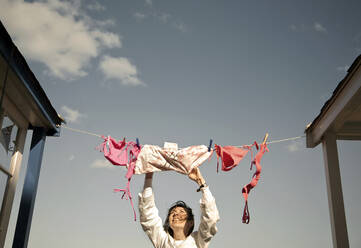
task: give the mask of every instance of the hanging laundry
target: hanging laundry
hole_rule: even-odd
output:
[[[173,170],[180,173],[184,174],[188,174],[195,167],[199,166],[209,158],[210,158],[214,151],[208,151],[208,149],[205,145],[191,146],[186,148],[178,149],[178,145],[175,143],[171,143],[165,142],[164,149],[158,146],[150,145],[144,145],[140,153],[139,153],[135,168],[135,174],[139,174],[152,172]]]
[[[216,144],[215,143],[215,148],[217,156],[217,173],[219,169],[219,157],[221,158],[222,162],[222,168],[220,168],[224,171],[228,171],[232,169],[239,164],[239,163],[246,155],[251,149],[253,145],[249,146],[248,145],[242,146],[242,148],[231,146],[226,146],[222,147]]]
[[[130,183],[133,173],[134,175],[134,170],[137,159],[141,149],[141,146],[138,146],[135,142],[129,141],[131,142],[125,142],[125,138],[121,141],[117,141],[109,136],[107,137],[101,136],[104,140],[102,144],[97,148],[104,153],[104,157],[110,161],[113,165],[122,166],[126,166],[128,169],[126,176],[127,180],[126,189],[114,189],[115,192],[123,192],[122,199],[125,197],[128,201],[129,198],[133,211],[135,221],[136,219],[136,213],[134,207],[130,190]]]
[[[256,171],[252,177],[252,179],[250,183],[246,185],[242,188],[242,194],[245,200],[245,206],[243,211],[242,222],[248,224],[250,220],[248,205],[248,195],[251,189],[255,187],[259,181],[262,168],[260,164],[261,159],[265,152],[269,151],[267,147],[266,142],[268,135],[267,133],[263,142],[260,146],[255,142],[251,145],[245,145],[241,148],[232,146],[228,146],[222,147],[216,144],[215,143],[215,148],[217,156],[217,171],[218,173],[219,161],[220,157],[222,161],[222,171],[228,171],[232,169],[239,164],[240,161],[246,156],[249,151],[251,152],[251,171],[254,164],[256,166]],[[252,149],[255,146],[258,151],[254,159],[253,157]]]
[[[256,155],[254,159],[252,160],[250,169],[252,170],[253,165],[256,165],[256,172],[253,174],[252,179],[250,183],[243,187],[242,192],[243,196],[245,200],[245,205],[243,213],[242,222],[248,224],[250,220],[250,217],[248,207],[248,195],[252,189],[256,186],[260,178],[261,170],[262,168],[260,163],[261,159],[264,154],[264,153],[269,151],[265,142],[261,144],[259,150]]]
[[[117,141],[109,136],[105,138],[103,135],[104,141],[101,146],[102,146],[101,152],[102,150],[104,153],[105,158],[107,158],[113,165],[126,166],[128,165],[128,149],[126,141],[125,143],[125,138],[121,141]]]
[[[203,145],[186,147],[188,148],[178,149],[178,145],[174,143],[165,142],[164,149],[158,146],[150,145],[138,146],[134,141],[126,142],[124,138],[122,141],[117,141],[110,136],[106,137],[102,136],[104,140],[100,146],[97,149],[104,153],[104,157],[109,160],[113,164],[119,166],[126,166],[128,169],[126,176],[128,181],[125,189],[115,189],[116,192],[123,192],[122,199],[125,197],[129,199],[134,213],[134,218],[136,221],[136,214],[130,190],[130,182],[133,174],[142,174],[151,172],[172,170],[184,174],[190,173],[194,167],[198,167],[212,155],[214,151],[208,151],[207,147]]]

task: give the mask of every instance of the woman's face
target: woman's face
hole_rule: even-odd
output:
[[[187,214],[186,210],[182,207],[175,207],[175,208],[171,210],[169,217],[169,224],[173,231],[176,229],[180,229],[181,227],[183,230],[186,224],[188,215]]]

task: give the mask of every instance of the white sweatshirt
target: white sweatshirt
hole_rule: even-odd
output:
[[[216,234],[217,230],[216,223],[219,219],[219,215],[214,198],[211,193],[208,187],[204,187],[201,189],[202,193],[202,197],[200,201],[201,217],[198,231],[195,231],[184,240],[174,240],[172,236],[165,232],[161,218],[159,217],[158,210],[155,205],[153,192],[151,187],[146,187],[142,193],[139,193],[139,201],[140,222],[143,229],[153,244],[154,248],[208,248],[211,238]]]

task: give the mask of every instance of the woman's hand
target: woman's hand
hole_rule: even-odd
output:
[[[146,173],[145,178],[146,179],[152,179],[153,177],[153,172],[149,172],[151,173]]]
[[[144,185],[144,189],[148,187],[152,187],[153,172],[149,173],[146,173],[145,176]]]
[[[198,167],[194,167],[196,168],[193,168],[191,172],[188,175],[189,178],[194,181],[200,186],[205,184],[205,181]]]

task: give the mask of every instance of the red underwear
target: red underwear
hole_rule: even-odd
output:
[[[249,146],[248,145],[242,146],[242,148],[232,146],[228,146],[222,147],[215,144],[215,148],[217,156],[217,171],[218,173],[219,161],[219,156],[222,161],[222,171],[228,171],[232,169],[239,164],[239,163],[246,155],[251,150],[251,156],[252,160],[250,169],[252,170],[253,164],[257,165],[256,166],[256,171],[252,177],[251,182],[242,188],[242,193],[245,200],[245,205],[242,218],[242,222],[248,224],[250,220],[250,217],[248,207],[248,195],[251,189],[256,186],[260,177],[261,169],[260,161],[265,152],[269,152],[266,143],[261,144],[259,148],[258,144],[255,141],[254,144]],[[258,151],[254,159],[253,160],[252,147],[255,146]]]

